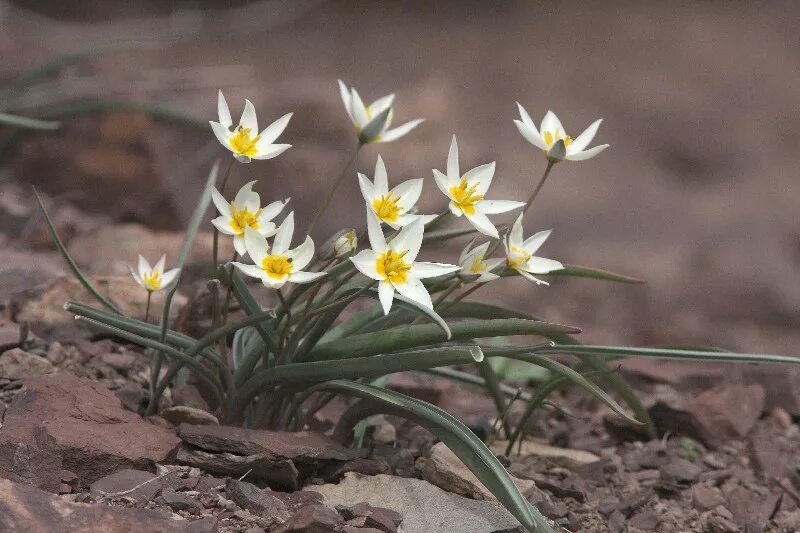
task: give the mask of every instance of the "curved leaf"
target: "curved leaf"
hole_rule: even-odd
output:
[[[394,415],[409,419],[431,431],[469,468],[484,485],[515,517],[527,531],[537,533],[556,533],[546,519],[521,494],[500,462],[481,440],[476,437],[463,423],[445,411],[428,403],[408,397],[396,392],[363,384],[341,380],[337,380],[317,385],[306,391],[306,395],[314,392],[329,391],[356,396],[374,405],[374,412]]]
[[[0,113],[0,125],[26,129],[45,130],[50,131],[58,129],[61,125],[58,121],[48,121],[32,118],[4,113]]]
[[[589,278],[608,281],[631,284],[642,284],[646,283],[644,280],[624,275],[618,274],[608,271],[594,268],[567,264],[564,269],[550,272],[542,275],[547,276],[565,276]]]
[[[541,349],[539,353],[558,354],[569,354],[578,356],[590,354],[612,358],[635,357],[651,357],[665,359],[705,361],[790,364],[800,364],[800,357],[764,354],[744,354],[729,352],[722,352],[706,350],[683,350],[651,348],[581,345],[569,346],[557,345]]]

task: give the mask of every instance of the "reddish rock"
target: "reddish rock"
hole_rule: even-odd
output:
[[[176,520],[166,513],[154,510],[73,503],[33,487],[14,483],[8,480],[0,479],[0,531],[15,531],[77,533],[98,533],[138,531],[152,533],[201,533],[216,531],[216,524],[214,520],[186,521]]]
[[[163,485],[162,479],[152,473],[140,470],[124,469],[99,479],[90,485],[90,493],[94,498],[111,497],[128,497],[143,502],[151,501],[160,491]]]
[[[229,479],[226,485],[225,492],[227,498],[231,500],[242,508],[257,515],[268,518],[274,518],[282,522],[289,518],[285,503],[268,490],[263,490],[247,482],[235,479]]]
[[[402,522],[402,516],[397,512],[390,509],[379,507],[374,507],[366,503],[359,503],[352,506],[337,506],[337,510],[348,522],[348,524],[364,528],[373,528],[386,533],[395,533]]]
[[[336,512],[323,505],[317,504],[302,506],[288,522],[275,531],[278,533],[328,533],[339,530],[344,524],[344,519]]]
[[[691,402],[688,408],[703,428],[705,435],[704,441],[713,446],[720,446],[731,440],[745,438],[764,411],[766,393],[763,386],[755,384],[747,386],[725,386],[713,388],[702,393]]]
[[[139,416],[125,409],[114,394],[98,383],[66,374],[55,374],[26,380],[25,388],[16,395],[5,415],[3,427],[0,431],[0,475],[55,491],[60,484],[51,479],[21,479],[20,473],[27,470],[26,464],[49,455],[58,469],[65,468],[76,474],[85,485],[113,472],[125,468],[148,470],[156,463],[165,461],[172,455],[180,441],[173,433],[142,420]],[[20,455],[19,449],[28,450],[27,458]]]

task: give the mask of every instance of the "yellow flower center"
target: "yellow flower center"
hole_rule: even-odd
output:
[[[468,185],[467,180],[462,178],[457,186],[451,187],[449,191],[453,202],[464,212],[469,215],[475,214],[475,204],[483,199],[483,195],[477,194],[476,191],[478,184]]]
[[[267,255],[262,260],[262,268],[269,277],[276,279],[281,279],[293,272],[293,265],[291,259],[283,255]]]
[[[373,209],[380,220],[387,222],[392,222],[396,221],[401,212],[401,208],[398,204],[400,197],[387,192],[387,194],[373,200]]]
[[[508,255],[506,262],[509,267],[514,269],[518,269],[530,260],[533,255],[523,249],[516,247],[512,247],[511,251]]]
[[[148,271],[143,274],[142,279],[144,283],[145,287],[148,291],[152,291],[159,290],[162,284],[160,272],[156,271]]]
[[[254,157],[258,152],[256,145],[260,138],[260,135],[252,136],[249,128],[238,127],[236,131],[229,140],[230,147],[234,153],[249,157]]]
[[[413,265],[403,259],[406,254],[408,254],[408,250],[398,253],[392,250],[387,250],[376,259],[376,270],[384,279],[396,284],[401,284],[406,282],[407,277],[407,273]]]
[[[259,229],[259,224],[258,219],[263,209],[259,209],[255,212],[252,212],[246,207],[240,210],[236,207],[235,203],[231,201],[231,214],[230,227],[238,235],[243,235],[245,227],[249,227],[255,230]]]
[[[543,132],[543,138],[548,147],[552,147],[554,143],[560,140],[563,140],[565,146],[569,146],[573,141],[572,137],[563,133],[558,129],[556,129],[555,132],[547,131]]]
[[[483,272],[487,269],[488,265],[484,260],[484,256],[480,255],[474,258],[471,266],[470,267],[470,271],[474,274],[479,274]]]

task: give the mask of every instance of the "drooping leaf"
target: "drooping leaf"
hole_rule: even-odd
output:
[[[8,126],[18,128],[50,131],[58,129],[61,125],[58,121],[48,121],[32,118],[4,113],[0,113],[0,126]]]

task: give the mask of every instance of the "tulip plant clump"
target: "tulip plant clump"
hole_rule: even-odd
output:
[[[494,161],[462,172],[457,141],[453,136],[444,171],[433,170],[433,180],[449,206],[439,213],[421,214],[415,206],[423,190],[423,178],[394,183],[379,154],[372,177],[348,171],[358,152],[369,145],[393,141],[413,131],[420,119],[393,128],[393,94],[365,106],[357,91],[339,82],[342,101],[357,135],[357,146],[340,176],[328,183],[327,195],[299,237],[288,199],[263,204],[251,181],[233,195],[226,188],[235,165],[274,158],[291,147],[277,142],[293,115],[287,114],[260,131],[254,106],[249,100],[236,126],[221,91],[218,100],[218,120],[210,123],[217,140],[233,154],[220,177],[217,163],[211,171],[173,268],[166,271],[164,256],[152,267],[142,256],[131,274],[146,292],[148,315],[153,291],[167,291],[158,325],[143,317],[124,316],[119,306],[98,292],[73,263],[47,217],[56,244],[76,276],[102,306],[67,303],[66,309],[101,333],[148,348],[152,356],[151,395],[147,414],[157,413],[160,398],[185,368],[207,389],[217,414],[225,423],[296,431],[337,394],[354,398],[334,435],[362,442],[364,418],[381,413],[404,417],[424,426],[449,446],[528,531],[554,531],[552,525],[521,495],[497,458],[464,424],[438,407],[382,387],[391,373],[409,371],[423,372],[485,389],[497,405],[499,427],[510,447],[524,438],[528,419],[559,386],[579,385],[619,415],[654,432],[651,421],[633,393],[607,363],[629,356],[735,361],[796,363],[789,357],[738,354],[705,348],[641,348],[581,345],[573,336],[578,328],[546,322],[530,314],[467,298],[486,284],[521,283],[519,290],[537,291],[547,284],[543,277],[576,276],[626,283],[639,281],[601,270],[568,265],[538,255],[550,235],[550,230],[526,235],[523,218],[557,163],[591,159],[609,146],[589,147],[602,121],[598,120],[573,139],[549,110],[538,128],[522,105],[516,123],[521,135],[543,155],[544,173],[523,201],[494,199],[490,191],[495,172]],[[203,225],[214,230],[213,277],[207,284],[214,302],[212,327],[202,338],[195,339],[169,328],[169,309],[195,236]],[[342,185],[362,193],[366,211],[347,228],[335,233],[319,248],[309,235]],[[503,359],[544,368],[548,377],[529,393],[504,385],[490,361]],[[441,243],[472,236],[455,264],[441,256]],[[218,258],[218,239],[231,239],[235,255],[229,262]],[[526,403],[522,417],[514,424],[506,415],[514,400]],[[511,227],[496,225],[491,216],[517,211]],[[427,246],[442,262],[421,261],[418,254]],[[361,311],[344,313],[352,301],[373,300]],[[256,302],[270,292],[275,305],[265,309]],[[231,308],[243,309],[246,319],[231,321]],[[209,227],[205,213],[211,203],[217,212]],[[441,229],[442,223],[451,216],[456,228]],[[565,355],[574,356],[572,365],[562,362]]]

